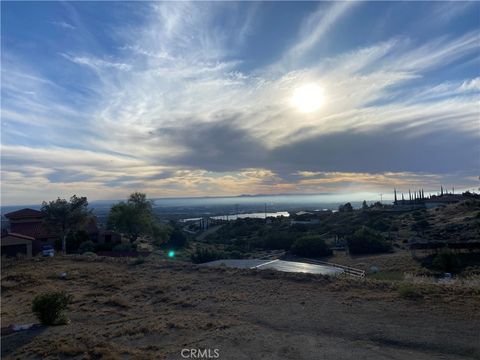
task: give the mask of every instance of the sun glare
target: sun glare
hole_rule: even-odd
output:
[[[324,101],[324,89],[316,84],[310,83],[312,84],[306,84],[296,88],[293,93],[291,100],[292,105],[302,112],[307,113],[313,112],[319,109],[323,105]]]

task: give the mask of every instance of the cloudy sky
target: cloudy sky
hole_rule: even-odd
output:
[[[124,198],[134,190],[145,191],[150,197],[287,193],[368,193],[422,187],[435,192],[440,187],[477,188],[480,171],[480,54],[479,21],[480,3],[414,2],[202,3],[170,2],[165,3],[91,2],[2,2],[1,55],[1,168],[2,204],[27,204],[75,194],[86,195],[90,200]]]

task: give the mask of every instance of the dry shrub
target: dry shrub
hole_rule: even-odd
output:
[[[18,274],[14,274],[5,276],[1,279],[1,283],[2,291],[15,289],[16,288],[23,288],[37,286],[41,284],[41,282],[36,276],[29,274],[23,273]]]
[[[62,292],[54,292],[52,293],[47,293],[36,296],[32,303],[32,312],[35,314],[42,324],[47,325],[63,325],[69,322],[66,316],[65,311],[68,305],[72,300],[72,296],[66,294]]]
[[[423,295],[420,289],[413,285],[414,284],[403,283],[398,286],[397,290],[399,294],[402,298],[414,300],[418,300],[423,298]]]
[[[117,295],[111,297],[104,302],[105,305],[113,306],[123,308],[130,308],[130,304],[129,304],[128,300],[123,297]]]

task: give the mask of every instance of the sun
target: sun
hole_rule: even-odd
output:
[[[316,84],[310,83],[297,87],[294,91],[291,100],[291,104],[295,107],[300,111],[306,113],[313,112],[317,110],[323,105],[324,101],[324,89]]]

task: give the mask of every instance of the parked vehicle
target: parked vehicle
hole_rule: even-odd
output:
[[[55,251],[53,247],[50,245],[44,245],[42,249],[42,255],[45,257],[53,257],[55,255]]]

